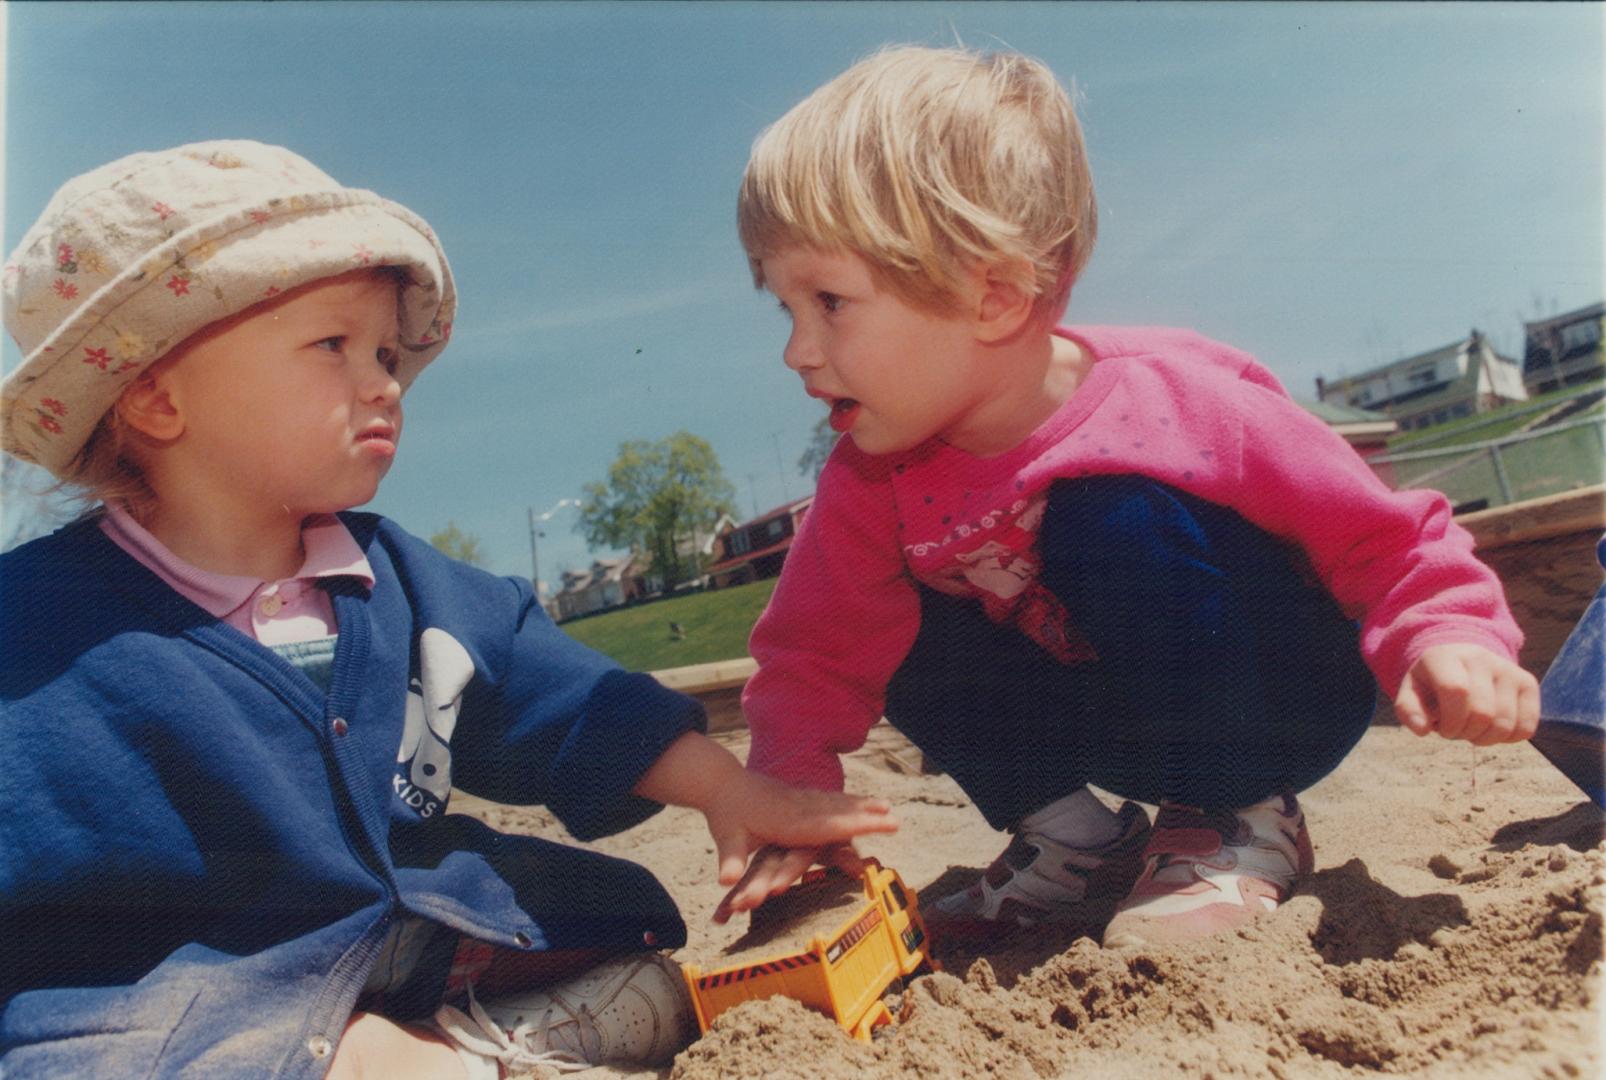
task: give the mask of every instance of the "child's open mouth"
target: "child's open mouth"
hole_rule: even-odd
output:
[[[849,398],[836,399],[831,405],[830,422],[832,429],[842,434],[851,427],[859,408],[859,401]]]

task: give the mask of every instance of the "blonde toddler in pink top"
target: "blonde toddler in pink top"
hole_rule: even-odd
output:
[[[1101,927],[1107,946],[1190,939],[1245,923],[1276,908],[1314,861],[1297,794],[1333,769],[1366,730],[1380,685],[1410,730],[1486,745],[1528,738],[1537,724],[1537,682],[1513,662],[1521,639],[1498,584],[1437,492],[1390,492],[1343,441],[1289,399],[1275,378],[1247,354],[1180,329],[1057,326],[1094,243],[1097,212],[1080,130],[1069,100],[1046,67],[1019,55],[898,47],[863,61],[804,100],[758,139],[742,185],[737,216],[756,284],[774,294],[792,323],[783,358],[842,433],[750,649],[760,666],[743,697],[754,745],[747,767],[805,785],[840,788],[840,761],[883,714],[956,779],[991,823],[1014,837],[978,883],[930,906],[934,930],[955,935],[1061,919]],[[756,855],[720,913],[749,909],[817,860],[851,862],[851,849],[767,849]],[[1111,810],[1089,784],[1131,801]]]

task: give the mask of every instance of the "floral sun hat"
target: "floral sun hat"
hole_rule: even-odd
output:
[[[0,383],[0,448],[63,477],[102,416],[140,372],[198,330],[298,286],[367,266],[405,267],[410,279],[400,297],[401,360],[397,375],[403,390],[447,344],[457,300],[445,255],[429,225],[406,209],[367,190],[347,188],[288,149],[232,139],[128,156],[65,183],[3,267],[4,322],[22,354],[22,363]]]

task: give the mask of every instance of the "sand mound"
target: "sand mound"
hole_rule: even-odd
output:
[[[831,1023],[789,1002],[761,1002],[734,1009],[676,1063],[675,1080],[720,1076],[1090,1076],[1146,1078],[1158,1075],[1304,1077],[1345,1074],[1349,1068],[1438,1076],[1495,1075],[1520,1066],[1525,1075],[1594,1076],[1595,1059],[1586,1052],[1601,944],[1599,852],[1549,877],[1544,891],[1470,911],[1455,903],[1417,905],[1392,917],[1370,919],[1378,888],[1358,861],[1322,874],[1275,919],[1221,941],[1154,951],[1110,952],[1084,938],[1005,989],[985,959],[976,959],[962,979],[948,972],[916,979],[898,1000],[899,1027],[867,1048],[844,1039]],[[1525,852],[1512,866],[1550,858]]]
[[[1244,931],[1194,945],[1121,952],[1102,950],[1081,926],[1019,933],[983,947],[935,942],[944,972],[915,979],[888,999],[898,1021],[869,1044],[854,1043],[829,1020],[785,999],[752,1003],[730,1010],[667,1071],[634,1075],[696,1080],[716,1078],[1053,1077],[1353,1077],[1357,1071],[1427,1078],[1594,1077],[1602,1070],[1598,1008],[1606,863],[1602,816],[1526,745],[1485,751],[1376,728],[1339,771],[1305,796],[1319,869],[1278,912]],[[971,881],[1004,844],[947,778],[919,775],[895,734],[879,728],[870,745],[848,762],[849,786],[891,796],[905,825],[899,834],[862,845],[931,898]],[[680,956],[710,967],[730,963],[733,948],[778,952],[803,945],[788,937],[808,920],[755,931],[743,919],[721,928],[706,922],[718,895],[711,846],[695,813],[672,811],[597,846],[650,865],[680,900],[693,937]],[[483,807],[504,827],[561,836],[539,813]],[[615,1078],[618,1072],[599,1068],[580,1075]]]

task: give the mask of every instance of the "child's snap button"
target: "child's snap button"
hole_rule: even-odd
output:
[[[642,934],[643,942],[648,946],[655,946],[657,942],[657,938],[655,932],[648,930]]]
[[[307,1048],[315,1058],[322,1059],[327,1057],[333,1052],[333,1044],[326,1036],[318,1035],[308,1039]]]
[[[258,607],[262,614],[269,617],[276,615],[283,609],[285,602],[277,593],[263,596],[258,603]]]
[[[331,725],[334,734],[337,736],[346,736],[348,729],[348,722],[342,717],[335,717]]]
[[[524,932],[521,931],[514,934],[514,941],[519,947],[529,949],[532,945],[532,939]]]

